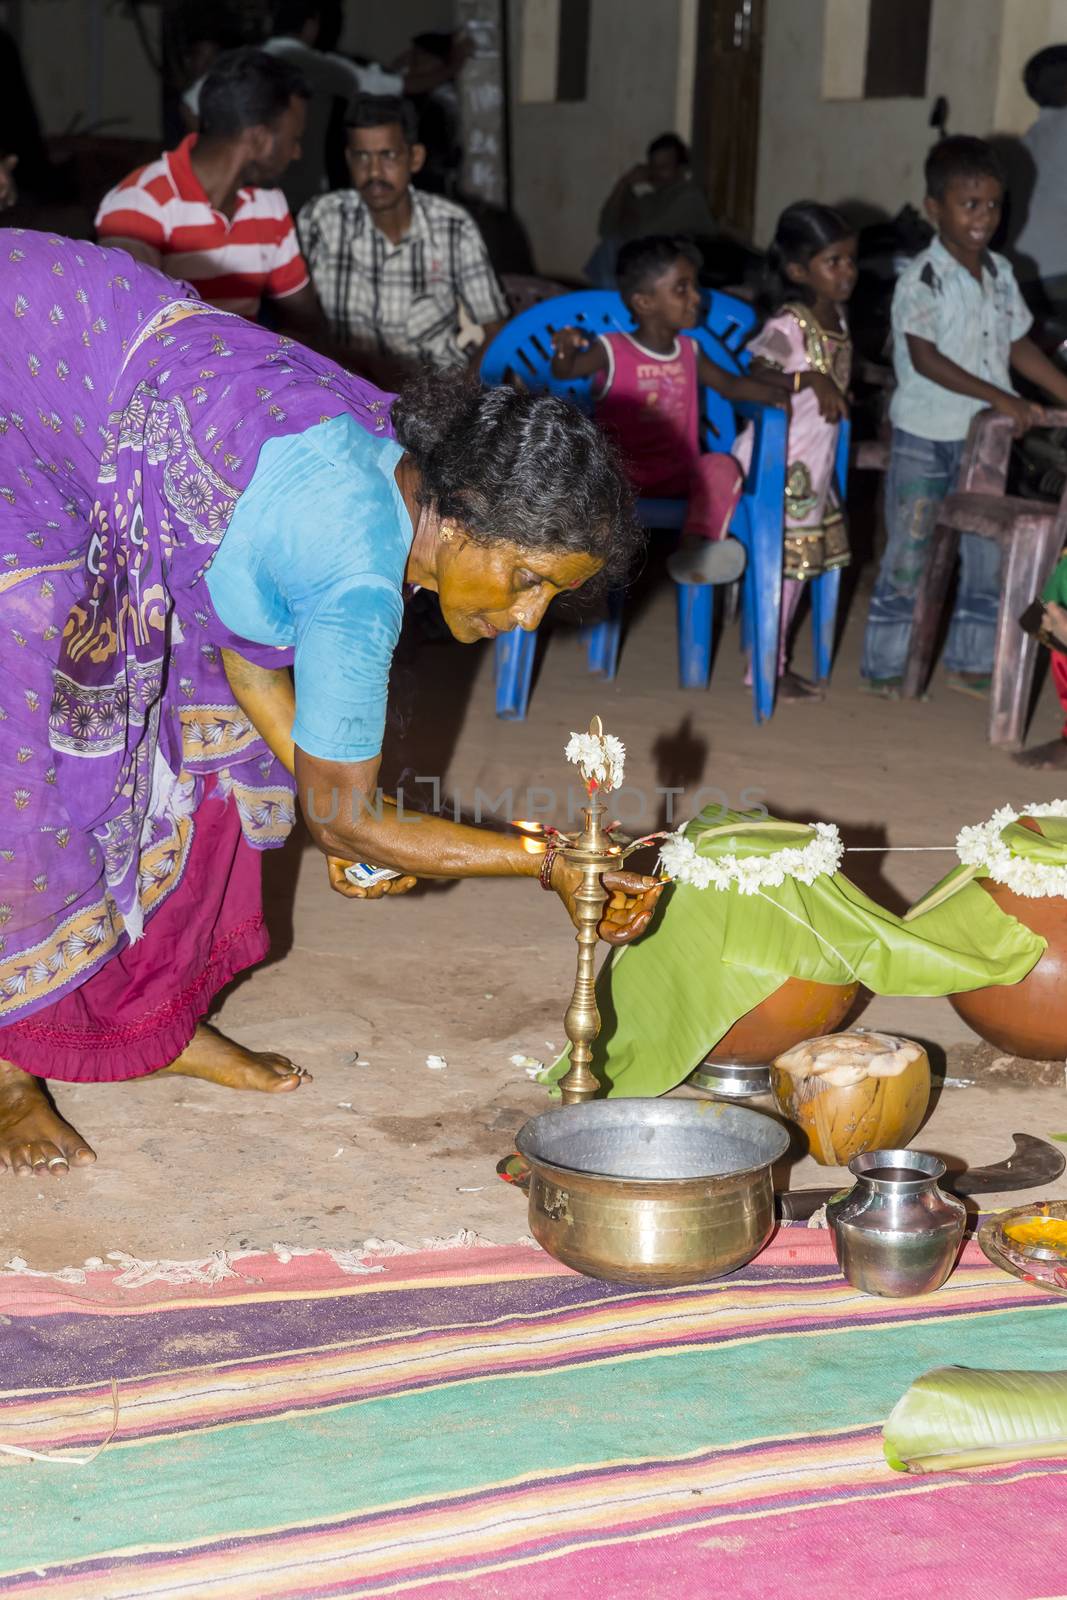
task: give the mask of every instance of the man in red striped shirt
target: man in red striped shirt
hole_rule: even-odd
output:
[[[299,153],[309,91],[302,77],[287,61],[258,50],[242,48],[220,57],[203,84],[200,101],[200,130],[158,160],[131,174],[103,199],[96,218],[97,236],[101,244],[121,247],[138,259],[192,284],[206,301],[255,320],[265,297],[274,302],[272,321],[283,331],[313,345],[323,342],[325,328],[284,195],[274,184]]]

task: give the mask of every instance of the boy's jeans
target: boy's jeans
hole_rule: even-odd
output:
[[[915,601],[925,570],[930,542],[942,499],[955,486],[965,441],[931,441],[894,428],[885,489],[887,545],[869,607],[861,667],[865,679],[901,679],[905,667]],[[965,533],[960,538],[960,575],[945,653],[945,665],[952,672],[985,675],[992,671],[999,600],[1000,550],[996,542]]]

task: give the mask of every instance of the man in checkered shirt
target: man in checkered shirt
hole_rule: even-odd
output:
[[[349,115],[347,158],[354,188],[316,197],[300,209],[298,226],[307,265],[335,337],[373,377],[396,381],[406,365],[426,361],[439,368],[464,367],[478,355],[507,317],[506,304],[475,222],[462,207],[442,197],[413,189],[410,180],[425,162],[425,149],[417,141],[414,107],[400,97],[361,95]]]

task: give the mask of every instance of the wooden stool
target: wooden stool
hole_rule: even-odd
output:
[[[1011,419],[989,410],[979,414],[971,424],[960,472],[959,487],[943,501],[915,606],[902,692],[905,697],[919,698],[929,680],[943,609],[955,565],[961,532],[997,541],[1002,551],[1001,591],[990,699],[989,742],[997,746],[1020,746],[1023,740],[1036,659],[1036,641],[1019,626],[1018,618],[1043,587],[1067,543],[1067,489],[1058,505],[1006,495],[1004,490],[1013,433]],[[1047,427],[1067,425],[1067,411],[1047,411]]]

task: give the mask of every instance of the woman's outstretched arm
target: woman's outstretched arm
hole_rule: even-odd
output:
[[[329,860],[332,886],[353,898],[375,898],[411,885],[406,876],[365,890],[346,883],[342,863],[363,860],[416,877],[448,878],[538,875],[544,858],[541,843],[416,813],[405,813],[378,790],[379,756],[363,762],[334,762],[311,756],[294,745],[292,735],[296,699],[289,670],[260,668],[231,651],[223,651],[224,664],[235,698],[274,754],[296,778],[300,806],[313,839]],[[632,872],[604,875],[611,897],[600,932],[610,943],[624,943],[638,936],[650,921],[663,884]],[[573,915],[574,895],[581,876],[557,857],[552,869],[552,885]]]

